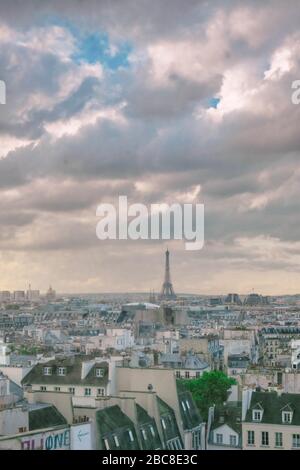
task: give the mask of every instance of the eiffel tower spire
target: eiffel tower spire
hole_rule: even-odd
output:
[[[176,296],[172,285],[170,273],[169,249],[165,252],[165,273],[164,282],[162,286],[160,297],[161,300],[175,300]]]

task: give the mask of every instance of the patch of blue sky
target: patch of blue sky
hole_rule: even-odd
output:
[[[221,101],[220,98],[214,97],[212,98],[210,98],[208,102],[208,108],[213,108],[217,109],[218,105],[220,102]]]
[[[83,35],[77,39],[77,51],[72,58],[77,61],[83,61],[94,64],[95,63],[100,62],[103,66],[113,70],[119,69],[120,67],[125,68],[129,67],[128,57],[132,49],[129,43],[125,42],[116,44],[111,43],[107,34],[98,33],[88,33]]]
[[[128,58],[132,50],[131,44],[125,40],[112,43],[107,33],[99,31],[88,31],[82,28],[66,19],[54,15],[45,17],[44,16],[42,23],[45,25],[54,25],[63,27],[71,33],[75,40],[76,50],[71,58],[77,62],[85,62],[93,64],[100,63],[106,68],[112,70],[116,70],[120,68],[128,68],[130,65]]]

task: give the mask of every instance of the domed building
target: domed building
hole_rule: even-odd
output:
[[[46,294],[46,297],[47,301],[54,301],[56,298],[56,293],[54,289],[53,290],[51,286],[50,286]]]

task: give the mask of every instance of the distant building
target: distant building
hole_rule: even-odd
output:
[[[175,369],[175,375],[177,379],[181,378],[186,379],[199,378],[205,371],[209,371],[210,369],[209,365],[205,362],[200,359],[197,355],[190,353],[185,356],[181,356],[180,354],[162,354],[160,358],[160,362],[164,367],[171,368]]]
[[[240,305],[242,304],[241,300],[238,294],[236,293],[230,293],[226,296],[225,301],[226,304]]]
[[[30,287],[26,294],[26,296],[27,300],[31,302],[35,302],[39,301],[40,297],[40,291],[38,290],[32,290]]]
[[[50,286],[46,294],[46,300],[50,302],[55,300],[56,298],[56,293],[54,289]]]
[[[211,369],[217,369],[221,367],[223,363],[223,348],[220,344],[219,337],[216,335],[206,335],[204,336],[195,337],[189,338],[183,338],[179,339],[179,349],[181,353],[187,353],[192,351],[199,356],[201,360],[205,362],[209,365]]]
[[[277,326],[275,327],[268,327],[260,329],[258,334],[259,342],[260,359],[264,366],[272,366],[291,367],[292,344],[291,340],[300,340],[300,328],[291,326]]]
[[[215,306],[222,305],[223,303],[221,297],[212,297],[214,298],[210,298],[209,301],[210,306],[214,307]]]
[[[228,375],[235,375],[242,374],[246,373],[248,367],[249,367],[250,363],[250,359],[248,355],[237,354],[233,354],[228,356],[227,363],[227,371]]]
[[[292,340],[291,343],[291,364],[293,371],[299,371],[300,369],[300,339],[296,340]]]
[[[123,351],[128,348],[132,347],[134,343],[134,338],[131,330],[123,328],[107,328],[103,334],[89,338],[85,348],[87,355],[98,350],[102,350],[113,349],[119,351]]]
[[[10,291],[1,291],[0,294],[0,301],[3,302],[10,302],[11,300],[11,295]]]
[[[269,301],[268,297],[265,297],[260,295],[256,293],[251,293],[246,297],[244,301],[244,305],[251,306],[258,306],[269,305]]]
[[[14,301],[18,302],[22,302],[26,300],[26,298],[25,291],[24,291],[18,290],[20,291],[14,291],[13,297]]]
[[[3,365],[8,366],[10,363],[10,350],[8,345],[1,340],[0,341],[0,366]]]
[[[0,371],[0,409],[7,407],[12,406],[23,398],[23,389],[14,382],[8,378],[9,377]],[[0,433],[1,436],[1,430]]]

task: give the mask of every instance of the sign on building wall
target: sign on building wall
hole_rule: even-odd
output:
[[[26,436],[21,439],[21,450],[70,450],[70,428],[64,429],[31,435]]]
[[[71,427],[71,450],[92,450],[92,440],[91,423],[85,423],[87,424],[82,424],[74,426]]]

